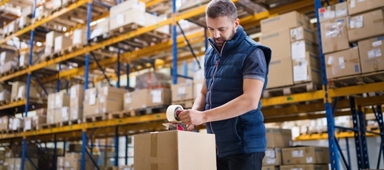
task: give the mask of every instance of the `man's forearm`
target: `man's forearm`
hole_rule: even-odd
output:
[[[204,111],[205,109],[206,102],[205,95],[201,93],[199,93],[196,98],[192,107],[192,110]]]

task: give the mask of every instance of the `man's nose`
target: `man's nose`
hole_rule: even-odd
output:
[[[213,35],[215,39],[216,38],[220,38],[220,32],[218,31],[214,31]]]

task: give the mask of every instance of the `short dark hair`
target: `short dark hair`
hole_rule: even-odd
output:
[[[230,0],[211,0],[207,6],[206,11],[206,15],[210,18],[215,18],[225,16],[232,20],[236,20],[238,16],[237,13],[237,9],[234,3]]]

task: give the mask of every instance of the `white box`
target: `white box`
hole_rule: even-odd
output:
[[[145,12],[146,8],[145,3],[138,0],[128,0],[118,5],[114,6],[110,9],[110,16],[114,17],[112,16],[118,15],[124,12],[125,11],[132,9],[135,9],[142,12]],[[133,16],[137,16],[137,14],[135,13],[130,14]]]
[[[59,36],[55,38],[54,51],[54,52],[58,52],[65,49],[69,48],[72,44],[72,42],[70,38],[62,35],[63,36]]]
[[[27,16],[22,16],[24,15],[20,16],[19,21],[19,26],[20,28],[24,28],[24,26],[26,26],[30,24],[31,23],[31,19]]]
[[[33,6],[26,6],[28,7],[24,7],[21,12],[22,12],[22,16],[27,16],[32,14],[33,10]]]
[[[0,68],[0,73],[4,73],[9,71],[12,70],[12,69],[17,67],[17,62],[15,61],[10,60],[12,61],[8,61],[3,64]]]
[[[72,44],[74,45],[81,44],[86,44],[87,40],[87,39],[86,35],[87,37],[86,30],[84,29],[76,29],[73,34]]]
[[[45,46],[48,46],[53,47],[55,44],[54,45],[56,37],[61,36],[61,34],[57,32],[52,31],[46,34],[46,39]]]
[[[103,34],[109,32],[110,28],[109,30],[110,21],[109,17],[106,17],[105,19],[98,23],[97,24],[95,28],[92,32],[90,36],[91,39]]]
[[[8,33],[11,33],[12,31],[13,34],[18,31],[19,27],[18,28],[19,25],[15,22],[17,21],[13,21],[9,23],[8,26]]]
[[[125,26],[134,23],[140,26],[145,27],[146,25],[146,17],[145,12],[141,11],[137,9],[131,9],[127,11],[126,11],[114,16],[110,16],[110,27],[109,27],[111,31],[114,30],[115,30],[123,26]],[[133,15],[134,14],[136,15]]]
[[[7,52],[5,51],[1,53],[0,56],[0,65],[2,65],[9,61],[13,60],[14,59],[17,57],[15,53],[11,52]]]

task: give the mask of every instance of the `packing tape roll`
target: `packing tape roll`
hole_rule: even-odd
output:
[[[171,105],[167,108],[166,112],[166,116],[168,121],[172,123],[182,123],[180,122],[182,121],[178,120],[177,115],[176,115],[178,111],[180,111],[184,110],[182,106],[178,105]]]

